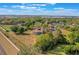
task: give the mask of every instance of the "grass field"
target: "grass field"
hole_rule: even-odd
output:
[[[36,38],[34,37],[37,35],[32,34],[32,30],[31,32],[30,30],[26,32],[22,35],[17,35],[13,32],[8,32],[8,34],[9,34],[16,39],[19,40],[25,44],[30,44],[34,43]],[[11,29],[10,29],[12,25],[4,25],[0,27],[4,28],[3,29],[11,31]]]
[[[14,34],[16,33],[10,32],[8,33],[11,35],[13,35],[11,36],[25,44],[26,45],[32,45],[35,41],[36,40],[35,35],[30,34],[18,35]]]

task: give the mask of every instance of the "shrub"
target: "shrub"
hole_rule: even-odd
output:
[[[6,32],[9,32],[11,30],[6,30]]]
[[[57,42],[57,44],[67,44],[67,42],[60,30],[57,30],[56,33],[55,39],[59,40]]]
[[[37,47],[44,52],[45,51],[52,49],[56,44],[56,40],[52,38],[54,37],[53,36],[52,33],[48,33],[50,34],[43,34],[39,35],[37,41],[35,45]]]
[[[21,34],[25,32],[27,30],[22,26],[15,26],[11,27],[11,29],[13,32]]]
[[[11,29],[13,32],[17,32],[18,28],[18,26],[12,26]]]
[[[79,46],[75,45],[70,45],[70,46],[66,48],[66,54],[72,55],[76,55],[79,54]]]
[[[68,43],[73,44],[75,43],[76,39],[76,37],[74,33],[73,32],[69,32],[71,33],[67,34],[66,39]]]
[[[24,33],[25,32],[25,28],[23,27],[19,27],[17,32],[20,34]]]

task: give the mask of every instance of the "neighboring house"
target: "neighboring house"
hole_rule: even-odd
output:
[[[38,34],[36,35],[43,34],[43,28],[42,27],[40,28],[33,28],[33,34]]]

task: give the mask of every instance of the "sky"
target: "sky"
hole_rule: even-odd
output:
[[[47,15],[60,16],[79,16],[79,3],[0,3],[0,15]]]

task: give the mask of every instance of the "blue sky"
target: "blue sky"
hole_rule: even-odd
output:
[[[79,16],[79,3],[0,3],[0,15],[48,15],[61,16]]]

